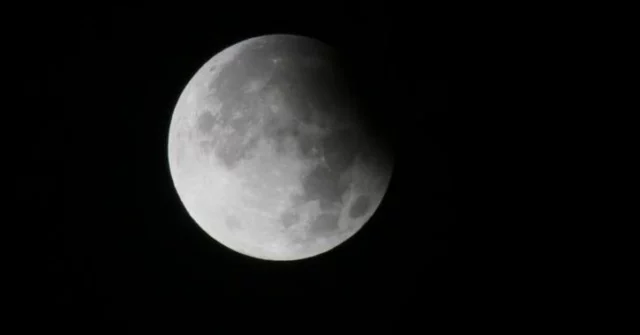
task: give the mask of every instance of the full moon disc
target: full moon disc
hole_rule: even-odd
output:
[[[171,176],[180,199],[193,220],[211,237],[230,249],[255,258],[271,260],[293,260],[312,257],[330,250],[354,235],[371,217],[379,206],[388,187],[393,167],[393,156],[378,144],[374,131],[367,126],[366,117],[338,54],[331,47],[315,39],[292,35],[267,35],[246,40],[226,48],[203,65],[185,87],[175,107],[169,129],[168,154]]]

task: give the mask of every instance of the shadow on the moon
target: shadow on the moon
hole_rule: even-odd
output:
[[[278,159],[285,155],[303,164],[312,162],[310,170],[299,176],[302,187],[301,194],[291,194],[292,207],[280,214],[279,221],[285,229],[299,225],[301,220],[300,206],[316,201],[321,211],[312,213],[317,216],[308,224],[307,237],[296,235],[291,237],[292,241],[308,247],[311,240],[342,234],[339,214],[348,200],[351,186],[365,184],[359,174],[370,174],[377,178],[391,172],[375,166],[385,160],[375,139],[368,138],[379,129],[370,129],[360,103],[362,98],[351,87],[355,82],[341,71],[343,66],[331,49],[320,45],[317,40],[283,37],[249,45],[226,64],[217,68],[218,74],[207,83],[209,92],[205,100],[210,103],[198,112],[195,129],[199,136],[197,140],[202,152],[213,154],[226,170],[233,170],[244,160],[251,157],[262,139],[273,146]],[[346,209],[349,217],[355,220],[372,211],[373,204],[372,197],[362,194]],[[225,217],[225,224],[231,230],[242,229],[242,222],[234,216]],[[367,186],[355,188],[355,194],[381,191]],[[357,163],[372,172],[350,171]],[[346,227],[349,232],[361,227]],[[215,113],[210,112],[213,107],[217,108]]]
[[[340,178],[343,171],[335,171],[323,165],[317,165],[308,175],[304,176],[302,180],[305,198],[306,202],[316,200],[322,201],[321,205],[325,204],[329,204],[337,202],[342,203],[342,195],[349,187],[340,182]],[[329,208],[321,208],[325,210]]]

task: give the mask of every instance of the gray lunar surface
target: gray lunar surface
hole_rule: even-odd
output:
[[[310,38],[291,35],[267,35],[246,40],[229,47],[213,57],[200,68],[184,89],[176,105],[169,129],[168,156],[171,175],[179,197],[192,218],[211,237],[228,248],[252,257],[270,260],[293,260],[311,257],[328,251],[354,235],[371,217],[379,206],[388,187],[393,167],[392,155],[382,152],[374,143],[375,134],[365,128],[359,118],[367,113],[355,113],[359,103],[350,92],[335,51],[327,45]]]

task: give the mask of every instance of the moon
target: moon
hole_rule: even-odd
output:
[[[168,157],[171,176],[180,200],[193,220],[210,236],[225,247],[254,258],[278,261],[298,260],[315,256],[331,250],[358,232],[377,210],[387,190],[393,170],[393,155],[376,142],[376,132],[367,125],[367,117],[339,55],[332,47],[315,39],[296,35],[265,35],[244,40],[221,51],[202,66],[189,81],[179,97],[170,122],[168,141]]]

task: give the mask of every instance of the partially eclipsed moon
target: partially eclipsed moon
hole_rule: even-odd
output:
[[[197,224],[213,238],[230,249],[252,257],[271,260],[293,260],[311,257],[330,250],[355,234],[371,217],[381,202],[389,183],[393,165],[392,156],[375,145],[374,134],[363,126],[357,100],[349,94],[349,80],[343,76],[335,53],[330,47],[310,38],[290,35],[270,35],[245,40],[222,51],[201,67],[182,92],[174,111],[169,132],[168,153],[171,173],[177,192],[185,207]]]

